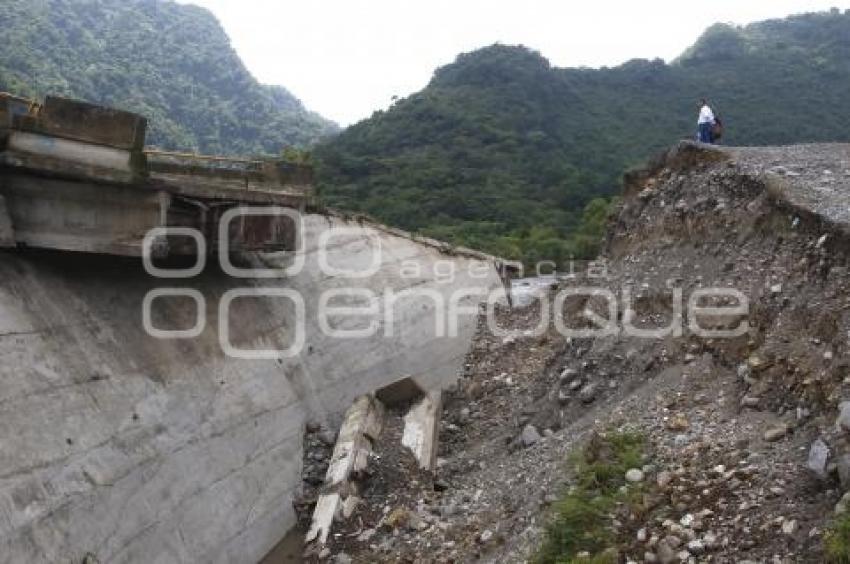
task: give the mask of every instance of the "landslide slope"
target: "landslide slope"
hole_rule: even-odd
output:
[[[562,280],[549,297],[571,285],[602,285],[620,298],[628,287],[632,314],[619,304],[618,324],[648,329],[680,325],[683,332],[653,338],[625,333],[594,338],[567,338],[553,328],[535,336],[539,309],[531,307],[500,314],[500,326],[519,330],[515,337],[495,337],[483,323],[460,384],[447,397],[442,424],[438,474],[401,477],[398,491],[364,490],[363,497],[375,507],[401,508],[418,517],[415,528],[365,520],[360,527],[371,532],[367,539],[341,547],[357,561],[394,561],[406,557],[424,561],[519,561],[536,553],[542,562],[569,561],[576,553],[542,554],[538,550],[560,532],[551,519],[567,510],[557,501],[576,484],[572,455],[592,433],[630,429],[646,439],[643,481],[626,489],[641,494],[605,513],[612,536],[609,542],[622,561],[675,562],[692,558],[722,562],[824,562],[824,537],[834,521],[833,508],[850,485],[850,436],[834,425],[840,401],[850,398],[850,301],[848,215],[850,200],[850,145],[718,149],[685,143],[653,160],[647,168],[629,175],[621,205],[612,221],[606,248],[607,276]],[[734,339],[699,335],[689,328],[688,299],[700,288],[721,288],[737,290],[747,306],[741,314],[697,318],[701,326],[715,329],[747,326]],[[568,326],[581,327],[586,307],[605,312],[598,301],[579,298],[566,301]],[[808,468],[810,447],[819,439],[829,454]],[[672,314],[674,290],[681,288],[684,320],[678,322]],[[715,298],[699,304],[729,307],[739,300]]]

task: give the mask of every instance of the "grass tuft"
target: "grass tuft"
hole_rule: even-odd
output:
[[[625,504],[632,505],[639,497],[639,485],[630,487],[626,492],[620,490],[625,484],[625,473],[632,468],[640,468],[644,462],[645,438],[637,433],[625,432],[613,432],[605,434],[594,434],[586,444],[570,458],[575,465],[575,485],[554,505],[552,518],[546,529],[545,539],[534,559],[537,564],[615,564],[619,559],[614,532],[611,527],[612,515],[618,507]],[[588,553],[590,557],[579,557],[583,553]]]
[[[826,532],[824,538],[824,551],[826,561],[831,564],[850,564],[850,513],[836,517]]]

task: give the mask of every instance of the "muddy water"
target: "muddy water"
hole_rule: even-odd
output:
[[[303,540],[305,535],[305,531],[299,528],[295,528],[288,533],[281,542],[277,545],[261,560],[259,564],[300,564],[304,562],[302,555],[304,548]]]
[[[511,294],[513,305],[517,307],[523,307],[532,303],[539,296],[544,296],[552,284],[556,282],[554,277],[543,277],[536,277],[519,279],[511,281]]]

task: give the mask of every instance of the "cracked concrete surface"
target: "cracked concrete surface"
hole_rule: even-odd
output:
[[[349,228],[329,249],[328,259],[340,269],[362,263],[370,247],[363,223],[312,214],[306,218],[307,258],[303,272],[288,279],[262,282],[233,279],[211,266],[192,281],[168,280],[166,285],[200,289],[206,301],[208,325],[199,338],[188,340],[158,340],[144,334],[140,306],[147,291],[163,283],[146,275],[138,261],[113,257],[47,252],[7,251],[0,261],[0,562],[81,562],[88,553],[102,562],[256,562],[282,538],[295,521],[291,500],[300,480],[303,429],[306,420],[336,421],[353,398],[403,376],[414,376],[427,388],[453,380],[462,364],[475,324],[474,316],[461,317],[459,338],[438,338],[433,334],[434,306],[426,300],[404,299],[394,335],[362,339],[335,339],[321,335],[315,313],[319,291],[350,285],[380,293],[385,289],[427,288],[447,299],[460,286],[502,287],[491,262],[483,279],[470,279],[468,268],[476,257],[444,254],[441,249],[378,229],[383,252],[377,274],[365,280],[323,276],[318,267],[315,241],[331,228]],[[287,360],[236,360],[223,355],[216,328],[219,299],[235,287],[266,285],[296,289],[305,297],[307,343],[301,356]],[[234,302],[230,325],[233,342],[243,348],[285,347],[291,336],[293,312],[289,301],[261,298]],[[178,300],[159,300],[157,322],[179,327],[194,321],[195,309]],[[441,259],[457,265],[457,278],[450,283],[438,281],[431,267]],[[416,277],[402,278],[398,272],[405,260],[415,260],[425,267]]]

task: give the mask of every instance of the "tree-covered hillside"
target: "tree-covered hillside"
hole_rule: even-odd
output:
[[[622,172],[660,149],[695,133],[698,98],[708,96],[726,124],[726,144],[776,144],[812,141],[850,141],[850,12],[831,11],[736,27],[715,24],[692,47],[670,65],[660,60],[634,60],[612,69],[557,69],[535,52],[522,47],[496,45],[459,56],[455,62],[438,70],[426,88],[347,130],[316,150],[324,198],[333,205],[363,211],[400,226],[532,262],[538,258],[557,259],[592,254],[605,216],[605,199],[618,193]]]
[[[148,141],[164,148],[235,154],[278,153],[284,145],[306,146],[337,130],[332,123],[306,110],[300,101],[282,87],[261,85],[245,68],[215,17],[205,9],[164,0],[0,0],[0,89],[32,98],[54,93],[114,106],[145,114],[150,120]]]

